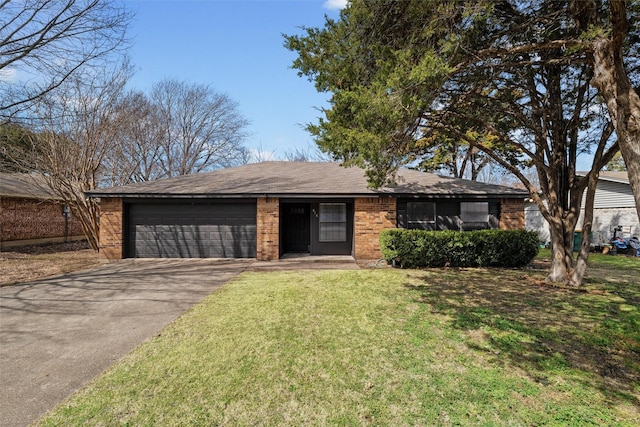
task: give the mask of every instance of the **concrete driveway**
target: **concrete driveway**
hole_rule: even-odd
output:
[[[56,405],[175,319],[182,313],[233,277],[251,266],[255,260],[189,260],[130,260],[102,266],[95,269],[31,283],[0,288],[0,427],[25,426]]]

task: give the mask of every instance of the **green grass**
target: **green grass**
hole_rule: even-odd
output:
[[[637,283],[592,279],[587,290],[580,292],[543,285],[544,270],[463,269],[326,271],[302,272],[244,273],[191,310],[39,421],[41,425],[395,425],[639,425],[640,419],[640,290]],[[640,263],[630,266],[640,274]]]
[[[588,260],[589,265],[598,268],[608,268],[612,269],[625,268],[629,268],[636,271],[640,271],[640,258],[633,256],[621,254],[617,255],[613,255],[597,253],[590,253]],[[551,254],[550,249],[541,248],[537,256],[537,259],[544,260],[550,258]],[[574,257],[577,257],[577,252],[574,252]]]

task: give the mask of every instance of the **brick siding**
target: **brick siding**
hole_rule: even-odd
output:
[[[380,233],[383,229],[396,227],[396,199],[392,197],[382,197],[380,198],[356,198],[354,205],[354,257],[361,260],[381,258],[381,254],[379,240]]]
[[[396,227],[396,199],[392,197],[382,197],[378,198],[355,198],[354,203],[354,258],[362,260],[381,258],[379,239],[380,232],[384,229]],[[257,198],[257,227],[256,258],[262,261],[279,260],[280,250],[279,213],[280,207],[279,198]],[[100,240],[99,246],[102,257],[111,260],[121,259],[123,255],[123,203],[121,198],[103,198],[100,204],[101,213]],[[525,225],[524,204],[524,199],[502,199],[500,229],[524,229]]]
[[[524,211],[525,203],[524,198],[519,198],[515,199],[501,199],[500,225],[500,229],[525,229],[525,209]]]
[[[257,237],[256,259],[262,261],[267,261],[279,259],[279,202],[279,198],[266,198],[262,197],[257,199]]]
[[[123,218],[123,203],[122,198],[102,198],[100,202],[100,223],[99,250],[101,258],[109,260],[119,260],[123,258],[124,247]]]
[[[65,235],[65,218],[62,212],[63,205],[57,202],[32,199],[1,197],[0,202],[0,239],[3,243],[16,241],[31,240],[42,240],[59,238],[55,241],[64,241]],[[68,230],[68,237],[83,235],[83,231],[80,223],[72,214],[69,219]]]

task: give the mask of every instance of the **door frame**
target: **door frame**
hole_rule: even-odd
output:
[[[354,251],[354,198],[329,198],[325,199],[317,198],[301,198],[299,199],[280,199],[280,206],[279,233],[281,243],[279,257],[287,252],[285,245],[285,227],[283,224],[285,217],[284,213],[286,208],[295,205],[304,205],[308,206],[310,224],[309,233],[309,255],[353,255]],[[319,207],[321,203],[346,203],[346,242],[320,242],[319,235]]]

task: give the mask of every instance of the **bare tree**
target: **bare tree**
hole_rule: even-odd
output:
[[[103,162],[105,174],[104,186],[124,185],[137,182],[149,181],[163,177],[164,173],[161,167],[161,129],[155,107],[144,93],[134,90],[126,94],[115,109],[118,126],[115,130],[116,134],[114,138],[117,142],[107,154]]]
[[[104,67],[109,60],[109,54],[126,45],[126,29],[132,16],[123,5],[110,0],[22,0],[18,1],[0,0],[0,103],[0,120],[4,121],[21,109],[25,109],[40,97],[59,87],[67,80],[87,66]]]
[[[124,87],[130,75],[130,67],[125,64],[114,71],[100,70],[93,73],[70,77],[56,89],[40,97],[30,112],[34,118],[30,126],[33,131],[35,148],[28,162],[43,179],[49,189],[71,208],[74,215],[80,220],[85,234],[92,247],[97,250],[98,246],[99,225],[98,206],[95,200],[85,197],[85,192],[98,188],[105,175],[104,160],[117,144],[115,139],[119,125],[115,110],[124,91]]]
[[[297,147],[284,153],[284,160],[292,162],[325,162],[333,160],[330,155],[321,151],[317,146],[308,146],[305,148],[299,148]]]
[[[279,160],[279,159],[274,152],[267,149],[260,143],[257,146],[247,151],[248,155],[246,163],[257,163],[271,161]]]
[[[249,122],[238,112],[236,103],[226,95],[218,93],[206,85],[194,84],[168,79],[157,83],[152,89],[150,98],[156,115],[156,121],[161,131],[159,138],[160,150],[159,163],[164,176],[169,177],[188,174],[236,165],[245,161],[246,151],[242,144],[246,134],[245,129]]]

